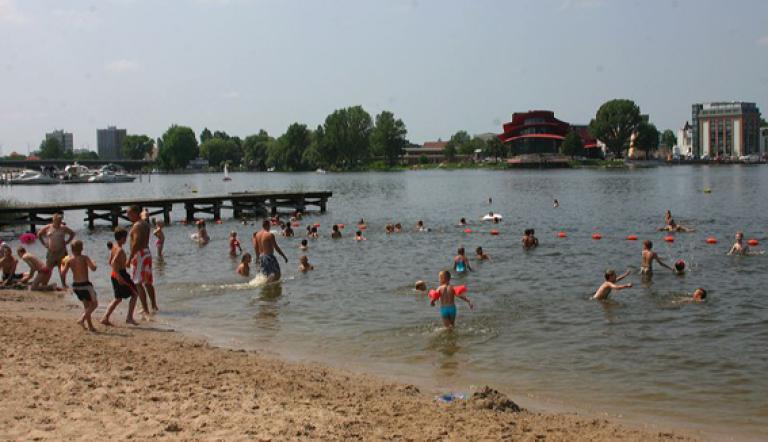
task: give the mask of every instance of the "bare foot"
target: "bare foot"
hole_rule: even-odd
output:
[[[113,324],[106,318],[105,318],[101,320],[100,323],[106,326],[113,326]]]
[[[77,323],[78,324],[84,329],[86,329],[86,326],[83,320],[78,320]]]
[[[127,320],[126,319],[126,324],[134,325],[138,326],[139,324],[132,318]]]
[[[95,327],[91,326],[90,327],[89,325],[88,330],[92,332],[97,332],[97,329]]]

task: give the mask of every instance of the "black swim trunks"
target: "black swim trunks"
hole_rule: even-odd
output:
[[[115,299],[127,299],[131,297],[136,291],[136,287],[127,271],[124,269],[120,271],[120,275],[129,285],[123,285],[119,283],[113,271],[111,279]]]
[[[3,274],[2,279],[3,282],[12,282],[21,280],[25,276],[22,274]]]
[[[94,290],[93,285],[88,281],[84,282],[73,282],[72,287],[74,293],[80,301],[86,302],[86,301],[90,302],[96,299],[96,294]]]

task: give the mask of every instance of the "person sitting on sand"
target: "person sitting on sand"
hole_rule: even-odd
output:
[[[483,248],[479,246],[476,249],[476,259],[479,261],[489,261],[492,259],[491,258],[488,254],[484,253]]]
[[[535,233],[534,229],[527,229],[524,231],[524,235],[521,240],[522,244],[524,250],[529,250],[539,245],[539,240],[535,237]]]
[[[20,281],[24,278],[24,275],[15,273],[18,265],[18,260],[13,256],[13,252],[10,246],[3,244],[0,251],[1,255],[0,260],[0,269],[2,272],[2,286],[9,286]]]
[[[94,271],[97,269],[96,264],[87,256],[82,254],[83,250],[83,243],[79,240],[74,240],[71,245],[72,256],[64,265],[62,272],[66,274],[71,269],[73,277],[72,290],[79,300],[83,303],[84,311],[77,323],[83,327],[91,331],[96,331],[93,325],[91,315],[98,306],[97,295],[92,284],[89,280],[89,270]]]
[[[365,241],[366,239],[363,235],[362,231],[360,230],[358,230],[355,235],[355,240],[358,241]]]
[[[127,256],[123,248],[128,236],[128,232],[121,228],[117,228],[114,233],[115,242],[110,255],[111,281],[114,295],[114,299],[109,305],[104,316],[100,322],[108,327],[113,325],[110,321],[110,317],[119,304],[125,299],[130,299],[128,312],[126,324],[139,325],[134,319],[133,314],[138,296],[138,291],[136,285],[132,280],[126,269],[127,263]]]
[[[242,250],[241,245],[237,237],[237,231],[231,231],[229,235],[229,254],[232,258],[238,255],[238,254],[242,254]]]
[[[241,258],[241,261],[236,270],[236,273],[241,276],[248,277],[250,276],[250,265],[252,261],[252,257],[250,253],[244,253]]]
[[[653,243],[649,240],[645,240],[643,243],[643,250],[641,256],[641,261],[640,274],[648,279],[652,276],[653,270],[653,261],[658,262],[661,266],[673,271],[674,269],[662,261],[656,252],[652,251]]]
[[[299,271],[304,273],[309,271],[314,270],[314,266],[310,264],[307,256],[306,255],[302,255],[299,260]]]
[[[691,228],[681,225],[677,224],[674,219],[670,219],[668,224],[656,230],[660,231],[675,232],[688,233],[695,232],[695,229]]]
[[[299,244],[299,249],[302,251],[307,251],[308,249],[308,242],[306,239],[302,239],[300,245]]]
[[[52,269],[48,267],[38,258],[34,255],[26,251],[24,247],[17,247],[17,253],[20,259],[28,265],[30,269],[18,283],[25,284],[31,282],[30,289],[32,290],[49,291],[57,289],[55,284],[49,284],[52,274]]]
[[[468,258],[465,255],[465,251],[464,247],[459,247],[457,251],[457,255],[454,259],[453,268],[457,273],[463,273],[466,271],[472,271]]]
[[[161,220],[156,222],[156,227],[153,232],[153,234],[156,238],[156,243],[155,241],[157,255],[160,259],[163,255],[163,250],[164,246],[165,236],[163,229],[165,226],[164,221]]]
[[[457,295],[454,290],[454,287],[450,285],[451,275],[449,271],[441,271],[439,274],[439,278],[440,286],[436,289],[440,296],[439,297],[441,304],[440,313],[444,326],[448,328],[454,328],[457,314],[455,302],[455,298],[459,298],[468,303],[470,310],[474,308],[472,301],[463,294]],[[435,306],[437,299],[433,299],[430,303],[431,306]]]
[[[631,288],[632,284],[621,285],[615,284],[629,275],[632,272],[628,269],[623,275],[617,276],[614,270],[607,270],[604,276],[605,280],[601,286],[597,290],[591,299],[603,300],[607,299],[612,290],[621,290]]]

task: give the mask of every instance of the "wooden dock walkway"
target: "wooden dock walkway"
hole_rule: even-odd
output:
[[[269,214],[273,216],[281,209],[299,210],[305,212],[308,207],[317,207],[321,213],[325,212],[328,199],[333,195],[329,190],[316,192],[244,192],[205,196],[194,196],[171,198],[140,198],[85,202],[67,202],[23,205],[12,207],[0,207],[0,225],[29,224],[31,231],[35,231],[37,225],[44,225],[50,223],[50,218],[54,213],[79,210],[85,210],[88,227],[94,228],[96,219],[110,221],[112,227],[117,227],[119,219],[127,220],[126,211],[128,207],[135,205],[146,208],[151,216],[162,215],[167,226],[171,221],[170,214],[175,204],[184,204],[186,222],[193,222],[197,213],[210,214],[214,220],[221,220],[221,209],[231,209],[235,219]]]

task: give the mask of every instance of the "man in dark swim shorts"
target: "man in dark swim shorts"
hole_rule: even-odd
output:
[[[262,231],[253,234],[253,243],[256,255],[258,257],[262,273],[267,277],[267,282],[271,282],[278,281],[281,276],[280,266],[274,255],[275,250],[282,256],[287,264],[288,260],[286,256],[277,244],[274,234],[270,233],[271,224],[269,220],[265,219],[262,224]]]

